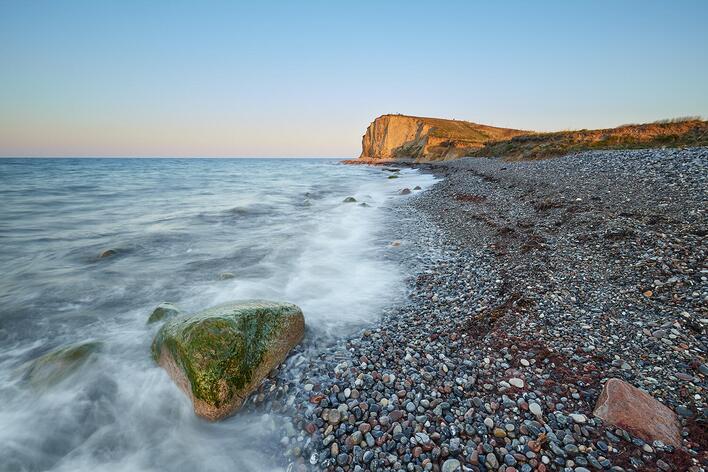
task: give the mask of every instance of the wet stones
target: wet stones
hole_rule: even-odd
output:
[[[406,241],[386,254],[399,260],[411,278],[408,302],[384,311],[381,320],[304,364],[312,390],[299,394],[294,406],[298,434],[288,437],[286,461],[309,467],[313,451],[319,458],[310,470],[381,470],[432,471],[444,469],[509,471],[662,470],[700,469],[692,425],[699,417],[706,363],[699,339],[708,324],[697,315],[706,299],[701,260],[705,260],[706,246],[692,230],[703,217],[701,195],[705,188],[706,150],[663,151],[649,150],[588,153],[536,162],[504,162],[494,159],[474,159],[435,164],[437,171],[446,178],[415,198],[391,198],[391,226],[380,241]],[[680,448],[647,441],[592,414],[607,378],[618,378],[647,391],[679,414]],[[324,410],[338,409],[343,403],[348,408],[336,426],[322,416]],[[347,453],[348,463],[340,465],[339,455]],[[483,198],[454,198],[462,194]],[[680,455],[687,464],[674,463]]]

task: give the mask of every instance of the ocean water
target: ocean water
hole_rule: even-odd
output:
[[[216,424],[195,418],[188,399],[150,358],[150,343],[158,327],[145,324],[148,316],[161,301],[171,301],[189,313],[231,300],[261,298],[296,302],[304,311],[307,325],[306,344],[316,350],[376,320],[382,309],[404,295],[404,274],[387,252],[391,250],[387,208],[404,197],[396,194],[401,187],[430,186],[433,177],[404,169],[399,179],[387,179],[388,172],[363,166],[346,166],[329,159],[0,159],[0,452],[0,471],[88,471],[92,470],[249,471],[273,470],[273,463],[264,453],[277,439],[282,420],[265,413],[236,415]],[[55,348],[91,340],[103,343],[101,351],[63,381],[40,389],[26,381],[26,363]],[[349,195],[369,206],[342,202]],[[117,251],[113,257],[98,258],[108,248]]]

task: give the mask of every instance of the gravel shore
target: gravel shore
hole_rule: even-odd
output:
[[[394,237],[401,242],[390,249],[411,272],[409,301],[386,312],[379,323],[314,358],[300,357],[297,377],[265,384],[259,400],[295,419],[282,442],[291,470],[371,471],[380,470],[487,471],[704,470],[708,463],[706,432],[708,293],[706,259],[708,148],[693,149],[588,152],[545,161],[519,162],[475,158],[425,166],[444,178],[429,191],[405,198],[391,210]],[[604,424],[591,414],[606,379],[618,378],[644,390],[676,412],[681,420],[683,444],[679,449],[657,442],[649,444],[627,432]]]

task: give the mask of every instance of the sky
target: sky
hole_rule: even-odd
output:
[[[708,0],[638,1],[607,0],[482,2],[478,1],[268,1],[88,0],[0,0],[0,156],[238,156],[357,157],[365,129],[378,114],[395,113],[461,119],[498,126],[541,131],[607,127],[688,115],[708,115]]]

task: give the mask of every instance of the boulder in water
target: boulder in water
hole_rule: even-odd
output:
[[[405,188],[399,191],[400,196],[401,195],[407,195],[411,193],[411,190],[409,188]]]
[[[345,198],[343,201],[345,203],[352,203],[358,201],[355,198],[350,196],[350,197]]]
[[[229,272],[223,272],[218,275],[219,280],[228,280],[233,279],[237,276],[233,273]]]
[[[178,307],[171,303],[167,302],[163,302],[154,309],[146,323],[151,324],[163,320],[167,318],[172,317],[179,315],[181,311]]]
[[[49,352],[39,357],[28,363],[26,367],[25,378],[33,387],[42,389],[55,385],[71,375],[92,358],[93,354],[100,350],[102,343],[95,341],[89,341],[59,348]]]
[[[394,174],[395,175],[390,175],[389,174],[388,179],[394,179],[398,178],[398,176]]]
[[[226,417],[238,410],[251,392],[256,389],[269,372],[285,360],[289,351],[301,341],[304,335],[304,318],[301,310],[296,305],[262,300],[247,300],[223,304],[189,316],[185,315],[168,320],[157,333],[152,345],[153,357],[169,374],[177,384],[192,400],[195,413],[199,416],[212,421]]]

